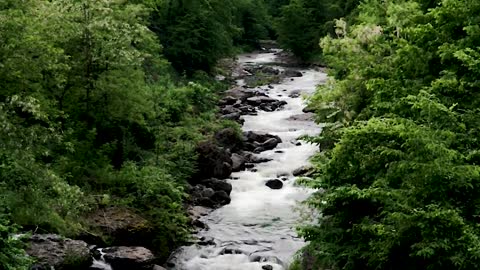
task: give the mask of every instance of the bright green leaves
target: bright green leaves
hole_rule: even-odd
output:
[[[442,6],[433,1],[381,1],[371,0],[360,4],[359,23],[349,27],[339,23],[337,38],[325,37],[321,43],[333,79],[319,90],[310,100],[310,107],[317,109],[319,121],[331,121],[319,137],[314,140],[326,151],[313,160],[318,171],[316,179],[306,184],[321,189],[308,203],[322,212],[317,225],[302,228],[303,235],[312,243],[306,250],[314,254],[320,267],[330,269],[478,269],[480,245],[478,221],[480,209],[479,125],[479,104],[478,83],[480,61],[478,25],[479,1],[442,1]]]

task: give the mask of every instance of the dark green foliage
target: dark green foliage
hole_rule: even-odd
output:
[[[164,55],[180,73],[185,72],[189,77],[197,70],[210,72],[219,59],[232,55],[235,51],[234,45],[257,48],[259,39],[266,38],[268,33],[267,12],[262,0],[212,0],[208,1],[188,0],[168,0],[166,1],[158,1],[150,4],[154,10],[150,20],[150,27],[158,36],[164,48]]]
[[[195,145],[226,125],[215,117],[215,108],[219,92],[227,86],[216,82],[199,69],[209,70],[217,60],[233,51],[233,38],[242,35],[233,22],[234,4],[223,6],[224,1],[199,2],[195,1],[171,2],[169,10],[158,4],[159,9],[154,11],[155,1],[122,1],[60,0],[56,1],[29,0],[25,1],[1,1],[0,6],[0,125],[0,204],[1,208],[0,229],[2,245],[0,252],[0,269],[19,269],[28,264],[16,240],[11,237],[18,225],[25,231],[51,232],[73,237],[90,228],[83,217],[98,208],[120,205],[135,209],[152,224],[157,235],[148,244],[164,259],[176,245],[187,239],[189,232],[188,221],[183,207],[186,181],[195,173]],[[194,59],[199,62],[171,61],[176,68],[188,71],[193,83],[175,73],[163,55],[161,43],[148,26],[154,16],[162,16],[158,22],[170,21],[167,33],[158,33],[164,46],[163,51],[167,57]],[[255,13],[246,22],[245,37],[255,38],[259,22]],[[252,4],[243,9],[252,10]],[[206,26],[190,32],[200,25]],[[2,215],[9,214],[8,220]]]
[[[31,262],[31,259],[27,257],[23,249],[24,245],[19,236],[15,236],[14,234],[17,233],[17,227],[11,224],[9,217],[2,213],[0,215],[0,268],[7,270],[24,270],[28,269]]]
[[[297,56],[305,60],[310,60],[321,52],[318,45],[320,38],[328,34],[334,35],[334,19],[342,18],[346,16],[350,17],[354,17],[354,11],[360,1],[358,0],[350,0],[346,1],[332,0],[321,1],[315,0],[291,0],[289,4],[282,7],[276,25],[276,29],[278,33],[278,41],[284,48],[292,51]]]
[[[323,269],[476,269],[480,267],[480,231],[478,226],[480,173],[478,162],[478,121],[480,117],[478,109],[477,80],[480,75],[478,47],[480,43],[478,28],[480,5],[477,1],[441,1],[386,1],[368,0],[359,6],[359,23],[347,28],[344,20],[337,21],[336,33],[339,38],[325,37],[320,44],[331,68],[332,80],[312,98],[310,106],[316,108],[322,121],[331,121],[320,137],[311,139],[324,147],[324,152],[314,159],[317,170],[316,180],[306,182],[309,186],[325,189],[322,193],[315,194],[307,203],[323,212],[317,224],[302,228],[301,232],[310,243],[305,252],[315,257],[317,266]]]

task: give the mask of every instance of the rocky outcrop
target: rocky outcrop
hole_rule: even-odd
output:
[[[197,164],[198,172],[195,177],[190,180],[194,183],[200,179],[217,178],[224,179],[229,177],[232,171],[232,161],[229,154],[226,149],[218,146],[215,142],[209,141],[205,141],[198,144],[196,148],[196,152],[198,155]]]
[[[235,152],[241,150],[243,143],[241,134],[238,132],[233,128],[226,128],[216,132],[214,136],[217,143],[219,145],[226,149],[230,150],[230,152]]]
[[[87,243],[83,241],[69,239],[53,234],[36,234],[30,237],[27,250],[26,251],[29,256],[33,257],[36,261],[35,265],[30,269],[43,270],[49,270],[53,268],[57,270],[78,269],[86,269],[93,263]]]
[[[111,247],[103,249],[104,254],[103,258],[104,258],[106,262],[110,263],[113,269],[118,270],[148,270],[152,269],[155,258],[154,254],[149,250],[143,247],[135,247],[119,246],[117,247]]]
[[[102,235],[108,237],[110,242],[114,245],[124,245],[129,246],[144,245],[150,243],[155,233],[153,227],[147,220],[130,209],[125,207],[108,207],[110,208],[99,209],[90,215],[87,219],[87,221],[94,230],[102,233]],[[93,243],[96,244],[103,244],[101,243]]]

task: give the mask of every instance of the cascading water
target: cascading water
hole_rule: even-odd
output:
[[[216,244],[207,246],[195,245],[183,247],[173,254],[171,261],[174,265],[171,269],[182,270],[244,270],[271,269],[278,270],[286,268],[295,252],[305,245],[304,241],[296,236],[294,227],[298,224],[299,215],[295,209],[299,202],[307,198],[312,191],[294,185],[295,179],[291,173],[296,169],[307,164],[309,158],[319,149],[314,145],[305,143],[297,144],[296,139],[303,135],[314,135],[320,133],[320,127],[310,120],[292,120],[292,116],[301,115],[305,105],[303,99],[290,95],[294,93],[309,95],[315,91],[316,86],[326,80],[326,74],[312,69],[298,69],[304,76],[292,79],[288,78],[278,84],[273,84],[273,89],[263,88],[270,97],[286,101],[287,105],[283,109],[272,112],[260,112],[256,115],[244,116],[245,122],[242,130],[268,133],[279,136],[283,142],[275,149],[261,153],[258,157],[272,158],[270,162],[259,164],[252,170],[234,173],[229,181],[233,187],[230,204],[214,211],[201,219],[210,229],[199,232],[197,236],[212,240]],[[257,65],[271,63],[277,61],[275,53],[259,53],[240,56],[238,62],[243,65]],[[273,190],[264,185],[267,180],[284,177],[284,187],[279,190]],[[240,79],[237,84],[243,84]],[[281,67],[274,67],[281,70]]]

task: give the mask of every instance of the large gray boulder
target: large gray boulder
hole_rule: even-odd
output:
[[[53,268],[57,270],[78,269],[87,269],[92,263],[92,259],[90,255],[90,251],[86,242],[82,241],[65,238],[54,234],[36,234],[30,237],[27,250],[26,251],[28,255],[34,258],[36,262],[32,269],[41,270],[49,270]]]

